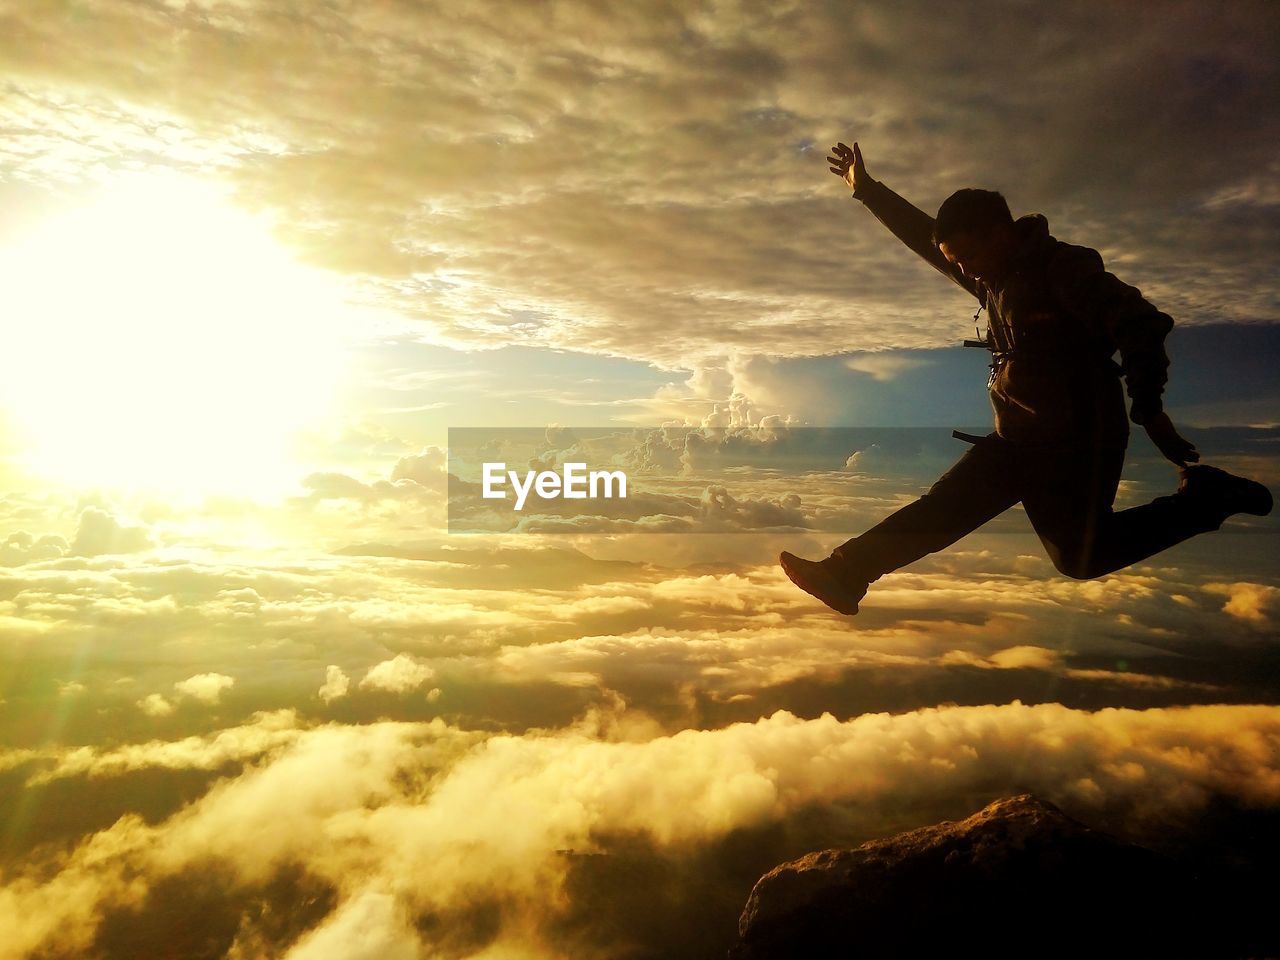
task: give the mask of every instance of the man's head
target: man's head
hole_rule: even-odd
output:
[[[967,277],[989,280],[999,276],[1007,267],[1017,246],[1017,235],[1007,202],[999,192],[977,189],[960,189],[943,202],[936,217],[933,238],[935,244],[948,261],[957,265]]]

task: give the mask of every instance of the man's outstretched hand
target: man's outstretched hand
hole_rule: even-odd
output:
[[[830,171],[841,177],[856,194],[860,185],[864,186],[872,180],[867,173],[858,144],[855,142],[852,148],[841,142],[831,148],[831,155],[826,158],[830,165]]]
[[[1189,462],[1197,462],[1200,457],[1193,444],[1178,434],[1166,412],[1161,412],[1145,423],[1144,428],[1154,444],[1168,460],[1180,466],[1184,466]]]

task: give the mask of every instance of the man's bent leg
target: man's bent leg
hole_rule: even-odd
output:
[[[845,542],[833,551],[828,561],[845,576],[854,580],[868,582],[952,544],[1017,503],[1022,494],[1010,461],[1013,452],[1007,443],[993,434],[975,444],[918,499],[897,511],[861,535]]]
[[[1024,508],[1057,570],[1078,580],[1102,576],[1146,559],[1197,534],[1219,528],[1223,518],[1207,508],[1203,499],[1180,493],[1160,497],[1147,504],[1115,512],[1112,507],[1124,460],[1124,448],[1095,447],[1071,451],[1050,451],[1035,457],[1028,472]]]

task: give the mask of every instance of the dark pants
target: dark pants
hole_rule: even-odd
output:
[[[994,433],[974,444],[923,496],[834,550],[831,558],[858,580],[870,581],[950,545],[1021,501],[1054,566],[1063,574],[1080,580],[1098,577],[1141,561],[1196,534],[1219,528],[1224,518],[1209,514],[1204,505],[1183,493],[1160,497],[1150,503],[1117,512],[1112,510],[1126,449],[1113,446],[1033,446],[1010,443]]]

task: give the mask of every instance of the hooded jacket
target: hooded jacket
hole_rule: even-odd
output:
[[[1025,443],[1101,443],[1125,446],[1129,430],[1120,378],[1123,373],[1132,404],[1129,418],[1141,425],[1159,413],[1169,363],[1163,344],[1174,321],[1145,300],[1140,291],[1107,272],[1096,249],[1061,242],[1050,234],[1045,216],[1034,213],[1014,221],[1020,241],[1006,274],[989,282],[967,277],[938,250],[932,239],[934,219],[877,181],[860,184],[854,195],[904,244],[979,300],[989,316],[988,346],[993,350],[993,372],[988,388],[998,436]]]

